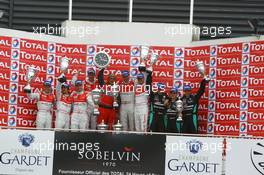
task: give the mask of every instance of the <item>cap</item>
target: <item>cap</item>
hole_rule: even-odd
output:
[[[189,85],[184,85],[183,90],[186,91],[191,91],[192,89],[193,88]]]
[[[177,93],[178,92],[178,88],[174,87],[169,91],[172,92]]]
[[[158,82],[157,85],[158,89],[165,89],[165,87],[166,87],[164,83]]]
[[[75,85],[75,86],[80,85],[84,84],[83,83],[83,81],[81,80],[76,80]]]
[[[70,85],[66,83],[64,83],[63,82],[62,87],[69,89],[70,87]]]
[[[137,73],[137,78],[144,78],[144,74],[143,73],[139,73],[138,75]]]
[[[51,86],[51,82],[47,80],[44,81],[44,86]]]
[[[129,71],[125,70],[123,71],[122,72],[122,76],[124,77],[128,77],[129,75]]]
[[[93,73],[94,74],[95,74],[95,70],[91,67],[89,69],[88,67],[87,74]]]

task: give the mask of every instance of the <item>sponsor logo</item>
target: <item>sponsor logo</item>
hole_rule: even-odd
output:
[[[19,69],[19,61],[12,60],[11,65],[11,70],[15,70],[18,71]]]
[[[216,96],[216,91],[214,90],[209,90],[209,100],[215,100]]]
[[[12,47],[15,48],[19,48],[20,46],[20,40],[16,38],[13,38],[12,41]]]
[[[211,57],[210,60],[210,65],[211,67],[215,67],[217,62],[216,60],[218,59],[215,57]]]
[[[16,83],[10,83],[10,92],[15,93],[19,92],[18,91],[18,84]]]
[[[54,53],[55,51],[55,44],[53,43],[48,43],[48,52],[50,52]]]
[[[247,132],[247,123],[243,122],[241,122],[240,125],[240,132]]]
[[[52,86],[54,82],[54,78],[53,75],[47,75],[46,80],[51,82]]]
[[[140,48],[137,46],[132,46],[131,49],[131,56],[140,56]]]
[[[11,81],[16,81],[17,83],[18,80],[18,76],[19,78],[18,73],[18,72],[11,71],[10,76]]]
[[[216,76],[216,68],[210,68],[210,74],[209,72],[210,78],[215,78]]]
[[[96,46],[92,45],[90,46],[88,46],[87,49],[87,54],[90,55],[95,54],[96,50]]]
[[[215,80],[211,80],[209,83],[209,88],[211,89],[215,89],[216,88],[216,84]]]
[[[186,144],[190,152],[190,153],[195,154],[197,154],[201,149],[202,151],[202,146],[203,146],[202,142],[201,142],[197,140],[190,140],[192,141],[188,141]]]
[[[249,80],[248,77],[241,77],[241,87],[248,87]]]
[[[175,57],[184,57],[184,52],[183,48],[175,48]]]
[[[240,121],[246,121],[247,119],[247,111],[240,111]]]
[[[250,59],[248,54],[243,54],[242,57],[242,64],[249,64],[249,61]]]
[[[207,128],[207,133],[211,134],[214,133],[214,124],[212,123],[208,123]]]
[[[210,54],[211,56],[215,56],[217,53],[217,47],[215,46],[211,46],[210,49]]]
[[[233,53],[237,53],[241,52],[240,46],[218,46],[218,53],[221,54]]]
[[[248,109],[248,103],[247,99],[243,99],[245,100],[241,100],[240,103],[240,108],[241,110],[245,110]]]
[[[17,104],[17,94],[10,94],[9,97],[9,103],[13,104]]]
[[[215,111],[215,101],[209,101],[208,103],[208,107],[209,111]]]
[[[209,112],[208,115],[208,122],[214,122],[214,120],[215,116],[213,112]]]
[[[32,134],[24,133],[26,134],[23,134],[19,135],[18,139],[22,146],[27,147],[28,147],[34,142],[35,138]]]
[[[14,116],[8,116],[8,126],[12,127],[16,126],[16,117]]]
[[[247,66],[242,66],[242,76],[248,76],[249,72],[248,69],[249,71],[249,65],[245,65]]]
[[[17,111],[17,109],[15,105],[10,105],[9,108],[8,114],[11,115],[16,115]]]
[[[19,59],[20,52],[18,51],[20,50],[12,49],[12,53],[11,56],[12,54],[12,59]]]
[[[215,124],[215,131],[218,132],[238,132],[239,130],[239,126],[237,125],[227,125]]]
[[[242,49],[243,47],[242,52],[243,53],[248,53],[249,51],[249,47],[250,49],[249,43],[243,43]]]
[[[53,63],[54,65],[55,61],[55,54],[48,54],[48,63]]]
[[[182,89],[183,87],[183,80],[175,80],[174,83],[174,87],[179,88],[177,89]]]
[[[130,71],[130,75],[133,77],[137,76],[138,73],[138,69],[136,68],[131,68]]]
[[[48,64],[47,67],[47,73],[50,74],[54,74],[55,70],[55,66],[50,64]]]
[[[244,98],[248,98],[248,89],[246,88],[242,88],[241,91],[241,96],[239,97]]]
[[[259,142],[255,145],[254,145],[250,152],[251,163],[252,163],[255,168],[260,174],[264,174],[264,162],[263,164],[264,156],[264,144]]]
[[[183,59],[179,58],[175,58],[175,60],[174,67],[177,68],[183,68],[184,67],[184,63]]]
[[[177,79],[182,79],[183,77],[183,69],[177,69],[175,70],[174,71],[174,78]]]
[[[140,58],[138,57],[132,57],[130,63],[131,66],[138,66],[140,62]]]
[[[88,56],[87,59],[87,64],[88,66],[93,65],[93,59],[95,59],[91,56]]]

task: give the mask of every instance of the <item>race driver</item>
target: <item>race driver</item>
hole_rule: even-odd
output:
[[[115,96],[114,95],[113,87],[116,86],[118,86],[116,82],[116,76],[113,74],[109,74],[107,78],[107,82],[105,84],[104,77],[104,68],[100,70],[98,75],[98,79],[101,90],[101,94],[99,106],[99,111],[100,113],[98,117],[97,124],[101,124],[103,122],[108,125],[108,129],[111,130],[113,129],[113,125],[116,123],[118,111],[120,106],[120,96],[118,92],[117,94],[119,95]],[[115,101],[118,105],[116,108],[113,104]]]
[[[165,111],[165,101],[167,98],[167,94],[165,91],[165,84],[164,84],[160,82],[158,83],[157,84],[157,91],[155,92],[152,91],[150,98],[151,99],[151,103],[153,110],[153,118],[150,126],[150,130],[154,132],[164,132],[165,130],[165,124],[164,122],[166,109]]]
[[[47,80],[44,82],[42,91],[39,93],[32,93],[30,89],[30,91],[27,91],[23,90],[26,92],[29,99],[33,99],[37,101],[37,108],[38,110],[36,120],[36,127],[40,129],[45,128],[51,128],[52,126],[52,111],[55,98],[52,92],[51,82]]]
[[[200,87],[197,93],[195,94],[193,94],[191,93],[192,89],[190,85],[186,85],[183,87],[184,93],[183,98],[182,96],[183,106],[183,123],[182,132],[185,133],[198,133],[198,115],[197,117],[198,110],[199,100],[205,91],[206,84],[211,80],[209,78],[205,78],[201,81],[200,86]]]
[[[137,78],[135,82],[135,104],[134,108],[135,124],[135,130],[139,132],[147,132],[148,128],[149,105],[149,95],[151,91],[152,75],[152,66],[150,66],[146,71],[146,68],[139,68],[140,73],[137,74]]]
[[[123,71],[122,72],[122,80],[120,84],[119,82],[120,92],[121,103],[120,110],[120,121],[123,127],[123,130],[126,131],[134,131],[134,95],[135,97],[134,88],[134,83],[131,79],[130,81],[129,71],[125,70]]]

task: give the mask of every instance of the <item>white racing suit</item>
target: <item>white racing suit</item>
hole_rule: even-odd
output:
[[[133,91],[134,82],[133,84],[132,80],[129,84],[124,84],[123,82],[120,86],[121,91],[120,92],[121,101],[120,112],[120,121],[123,127],[123,130],[126,131],[134,131],[135,124],[134,115],[134,106],[135,94]],[[132,91],[129,90],[132,89]]]
[[[57,96],[57,110],[56,115],[55,128],[65,129],[69,129],[70,121],[70,113],[72,108],[73,98],[69,95],[65,95],[61,94],[61,83],[59,82],[57,82],[57,88],[56,86]]]
[[[89,119],[88,113],[92,112],[90,111],[88,111],[88,105],[94,106],[94,104],[92,98],[91,93],[87,92],[88,91],[76,92],[75,91],[72,93],[73,101],[73,111],[71,117],[71,129],[88,129],[89,127],[90,117]]]
[[[48,94],[42,92],[40,93],[27,93],[28,98],[34,100],[32,99],[37,100],[37,108],[38,110],[36,120],[36,127],[41,129],[42,128],[51,128],[52,126],[52,112],[54,100],[54,96],[52,93]]]

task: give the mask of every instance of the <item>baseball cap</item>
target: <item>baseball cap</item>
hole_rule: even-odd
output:
[[[139,73],[138,75],[137,73],[137,78],[144,78],[144,74],[143,73]]]
[[[81,80],[76,80],[75,85],[75,86],[80,85],[84,84],[83,83],[83,81]]]
[[[88,74],[92,73],[95,74],[95,70],[92,68],[88,68],[87,73]]]
[[[51,82],[47,80],[44,81],[44,86],[51,86]]]
[[[69,84],[65,83],[64,84],[63,82],[62,87],[69,89],[70,88]]]
[[[123,71],[122,72],[122,76],[124,77],[128,77],[129,75],[129,71],[125,70]]]
[[[177,93],[178,92],[178,88],[174,87],[169,91],[172,92]]]
[[[184,85],[183,90],[186,91],[191,91],[192,89],[193,88],[189,85]]]
[[[164,89],[166,87],[164,83],[159,82],[158,81],[157,86],[159,89]]]

